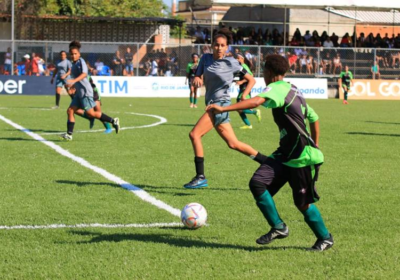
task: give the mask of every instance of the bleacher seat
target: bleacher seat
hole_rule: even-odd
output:
[[[101,68],[103,69],[96,74],[99,76],[111,76],[110,71],[110,67],[105,65]]]

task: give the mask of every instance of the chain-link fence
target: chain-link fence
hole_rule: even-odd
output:
[[[231,45],[227,55],[233,55],[240,52],[246,57],[247,63],[255,77],[263,77],[262,69],[265,56],[272,54],[280,54],[289,60],[290,69],[287,75],[293,77],[323,77],[332,78],[336,77],[348,66],[353,73],[354,78],[365,79],[371,78],[390,79],[398,79],[400,75],[400,49],[338,48],[292,47]],[[210,45],[151,44],[139,43],[106,43],[82,42],[81,54],[88,64],[92,75],[124,76],[186,76],[186,65],[191,61],[191,57],[193,53],[201,54],[213,52]],[[40,63],[39,75],[51,75],[56,63],[60,58],[60,52],[68,49],[69,42],[39,41],[14,41],[14,53],[11,54],[12,41],[3,39],[0,43],[0,75],[28,75],[37,74],[24,71],[35,56]],[[11,72],[11,55],[14,59],[14,66]]]

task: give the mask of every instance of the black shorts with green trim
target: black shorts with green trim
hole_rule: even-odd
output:
[[[342,83],[342,87],[345,89],[350,90],[351,84],[350,83],[346,84],[348,83]]]
[[[321,164],[297,168],[290,167],[272,158],[268,158],[268,160],[259,167],[255,172],[251,180],[260,183],[266,189],[252,189],[253,195],[258,196],[262,194],[267,189],[270,193],[272,197],[288,182],[292,190],[293,199],[296,206],[301,207],[305,206],[305,205],[317,202],[320,198],[316,190],[315,183],[318,178],[319,169]],[[260,184],[255,184],[259,187]]]

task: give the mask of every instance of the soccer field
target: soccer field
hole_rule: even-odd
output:
[[[63,95],[60,110],[48,110],[55,103],[52,97],[0,96],[0,198],[0,279],[306,279],[399,279],[400,225],[400,179],[399,164],[400,124],[399,101],[351,101],[346,107],[338,100],[309,100],[310,104],[320,116],[321,128],[320,145],[325,157],[317,186],[322,199],[317,204],[335,240],[335,247],[321,254],[304,250],[313,245],[316,239],[293,204],[289,185],[285,186],[275,197],[277,208],[290,230],[290,236],[262,248],[254,241],[270,229],[259,211],[248,188],[248,182],[258,164],[229,148],[214,130],[203,138],[205,153],[205,172],[211,186],[198,190],[186,190],[181,186],[194,176],[193,150],[187,135],[204,110],[202,98],[198,109],[190,109],[187,99],[103,98],[103,111],[112,116],[119,116],[123,129],[120,134],[103,134],[101,122],[96,122],[95,129],[101,132],[86,133],[89,125],[87,120],[77,118],[73,142],[64,142],[56,135],[66,130],[68,98]],[[250,115],[254,130],[240,130],[241,122],[237,113],[231,113],[231,122],[239,139],[268,155],[278,147],[279,135],[269,110],[262,109],[263,119],[260,124]],[[190,202],[199,202],[208,210],[208,226],[195,230],[187,230],[181,226],[177,211]],[[39,141],[4,121],[7,119],[49,141]]]

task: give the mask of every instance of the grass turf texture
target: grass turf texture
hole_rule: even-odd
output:
[[[169,121],[165,124],[155,127],[122,131],[120,135],[96,133],[75,133],[73,142],[63,142],[55,135],[43,136],[69,151],[145,190],[157,198],[178,209],[190,202],[199,202],[207,208],[210,226],[193,231],[180,228],[97,228],[75,229],[0,230],[0,279],[261,279],[305,279],[394,279],[398,277],[400,240],[398,215],[400,208],[399,188],[400,174],[397,167],[400,157],[398,151],[400,132],[399,102],[369,101],[352,101],[346,106],[337,100],[308,101],[321,118],[321,146],[327,160],[321,169],[318,185],[321,201],[317,204],[336,243],[332,249],[323,253],[314,253],[303,250],[315,242],[314,236],[293,204],[289,185],[282,189],[275,199],[280,214],[291,230],[290,237],[262,247],[255,244],[255,239],[270,230],[255,204],[247,185],[258,164],[238,153],[230,150],[214,130],[204,137],[206,172],[211,187],[200,190],[186,190],[181,187],[194,175],[193,151],[187,134],[203,112],[203,105],[198,109],[190,109],[187,99],[118,99],[104,98],[103,111],[112,116],[119,116],[123,127],[144,125],[159,121],[149,117],[129,115],[127,112],[161,115]],[[99,223],[115,224],[179,222],[178,218],[145,202],[95,173],[64,157],[0,120],[1,163],[0,168],[0,225],[29,225]],[[68,99],[63,96],[60,110],[37,110],[52,106],[54,97],[0,96],[0,114],[37,133],[65,131]],[[239,139],[266,153],[272,152],[278,146],[279,134],[269,111],[262,109],[263,121],[259,125],[253,116],[248,116],[254,128],[244,131],[238,129],[242,124],[237,113],[231,113],[232,124]],[[75,130],[87,130],[89,122],[77,117]],[[95,129],[102,129],[100,122],[96,122]]]

